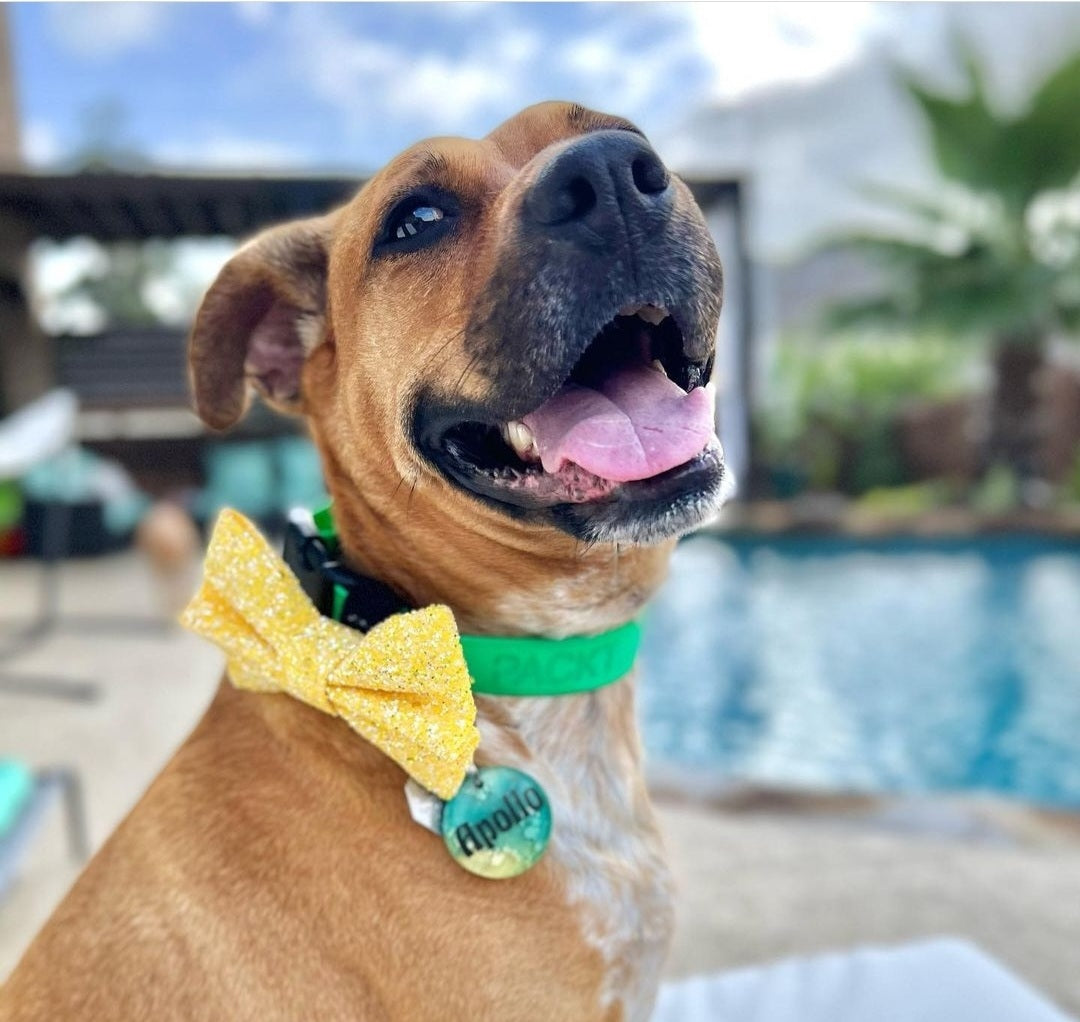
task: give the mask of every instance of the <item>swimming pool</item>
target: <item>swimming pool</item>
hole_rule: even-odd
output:
[[[1080,807],[1080,544],[1029,536],[969,539],[860,541],[841,538],[724,539],[697,536],[679,545],[670,579],[647,615],[639,709],[650,762],[691,769],[700,776],[814,788],[879,791],[990,791],[1045,804]]]

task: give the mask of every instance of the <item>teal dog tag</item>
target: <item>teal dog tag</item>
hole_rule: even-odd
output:
[[[542,857],[549,841],[552,823],[550,804],[540,784],[526,773],[504,766],[486,766],[468,774],[456,795],[442,809],[441,827],[443,839],[453,858],[466,870],[482,877],[500,879],[518,876],[533,866]]]

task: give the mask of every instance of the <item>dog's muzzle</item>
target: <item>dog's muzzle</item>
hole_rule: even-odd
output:
[[[484,402],[464,402],[444,395],[422,394],[417,402],[416,433],[421,451],[452,481],[516,514],[541,511],[566,530],[588,540],[661,538],[696,524],[719,499],[724,463],[715,431],[712,388],[706,386],[713,363],[721,286],[720,262],[703,218],[684,187],[675,181],[642,136],[628,131],[601,131],[571,141],[549,158],[520,200],[515,231],[467,331],[467,353],[492,386]]]

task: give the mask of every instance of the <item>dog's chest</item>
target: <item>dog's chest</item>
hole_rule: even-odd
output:
[[[601,954],[605,964],[604,1009],[620,1001],[627,1022],[645,1021],[650,1014],[673,929],[672,886],[656,823],[645,792],[629,682],[590,694],[556,699],[504,700],[496,721],[480,711],[481,753],[485,760],[515,766],[532,774],[545,786],[552,804],[554,825],[549,855],[563,875],[568,902],[579,919],[583,940]]]

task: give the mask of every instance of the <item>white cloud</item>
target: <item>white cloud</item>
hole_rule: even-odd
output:
[[[161,166],[182,169],[247,170],[283,171],[311,165],[313,161],[310,155],[297,147],[269,139],[235,134],[220,125],[210,125],[186,138],[170,138],[150,147],[149,156]],[[55,166],[70,155],[52,124],[36,119],[25,125],[21,133],[21,152],[27,164],[37,167]]]
[[[450,126],[468,123],[475,114],[489,104],[497,102],[515,87],[513,76],[506,73],[505,66],[457,61],[432,53],[418,61],[412,67],[404,87],[391,90],[387,96],[387,104],[391,112],[407,116],[427,115]]]
[[[155,147],[151,154],[155,162],[163,166],[183,169],[196,168],[210,168],[218,170],[279,170],[294,169],[310,163],[310,157],[298,148],[264,138],[248,137],[232,134],[221,128],[212,128],[196,138],[168,140]]]
[[[561,50],[562,63],[579,73],[593,75],[604,71],[612,66],[617,55],[614,41],[607,36],[581,36],[568,42]]]
[[[588,29],[563,39],[557,21],[528,24],[515,8],[494,7],[474,45],[454,50],[438,45],[438,31],[407,44],[362,35],[338,22],[331,8],[305,7],[296,10],[289,26],[297,57],[294,73],[308,89],[352,118],[416,120],[438,132],[477,131],[477,122],[494,113],[508,113],[539,97],[538,88],[644,120],[670,123],[673,112],[681,119],[707,101],[731,100],[776,84],[811,81],[824,77],[857,58],[878,28],[880,19],[872,2],[851,3],[675,4],[658,9],[648,5],[620,7]],[[710,73],[706,88],[682,97],[682,110],[672,111],[670,86],[695,66]]]
[[[386,117],[422,119],[438,126],[437,131],[453,131],[471,128],[477,115],[514,101],[528,81],[527,69],[542,51],[542,38],[534,31],[518,24],[497,35],[499,45],[484,44],[459,53],[417,43],[400,43],[361,36],[338,22],[329,8],[302,5],[293,11],[289,27],[294,52],[293,75],[310,91],[354,119],[366,112],[371,121]]]
[[[807,82],[827,75],[854,59],[875,35],[881,17],[873,4],[606,4],[568,25],[558,9],[498,4],[403,8],[400,16],[423,28],[406,36],[383,18],[359,24],[334,4],[287,5],[259,29],[267,43],[259,55],[235,70],[234,88],[249,101],[286,83],[301,96],[313,98],[335,122],[334,159],[376,165],[416,138],[432,134],[483,134],[528,103],[549,98],[570,99],[631,117],[652,135],[660,134],[707,104],[736,99],[777,84]],[[265,163],[270,166],[290,165],[290,154],[269,152]],[[238,153],[228,152],[205,164],[230,165]],[[244,14],[237,8],[240,18],[262,19],[261,7]],[[197,162],[178,158],[172,145],[171,162]]]
[[[688,21],[700,53],[712,68],[711,99],[729,101],[772,85],[811,81],[824,77],[854,60],[880,26],[881,16],[876,4],[861,0],[843,3],[688,3],[677,8]]]
[[[587,34],[582,34],[558,48],[559,67],[579,86],[574,98],[609,112],[630,117],[648,132],[656,123],[663,124],[671,119],[671,83],[684,83],[698,44],[687,26],[682,32],[669,26],[663,33],[654,33],[647,49],[642,49],[637,35],[651,27],[647,19],[650,9],[642,6],[640,14],[637,10],[623,11],[618,21]],[[684,91],[680,99],[688,108],[694,105],[694,96]]]
[[[24,125],[21,130],[21,152],[26,163],[32,166],[42,167],[56,164],[65,153],[55,128],[45,121],[35,120]]]
[[[517,63],[524,63],[540,55],[542,50],[542,41],[539,33],[525,28],[511,28],[499,34],[499,49],[505,60]]]
[[[167,29],[170,16],[170,5],[140,2],[86,2],[55,4],[49,6],[49,23],[53,36],[62,48],[79,57],[104,60],[115,57],[127,51],[145,47],[161,37]]]
[[[268,24],[272,16],[272,4],[266,0],[243,0],[234,4],[233,10],[238,18],[247,25],[255,27],[262,27]]]

